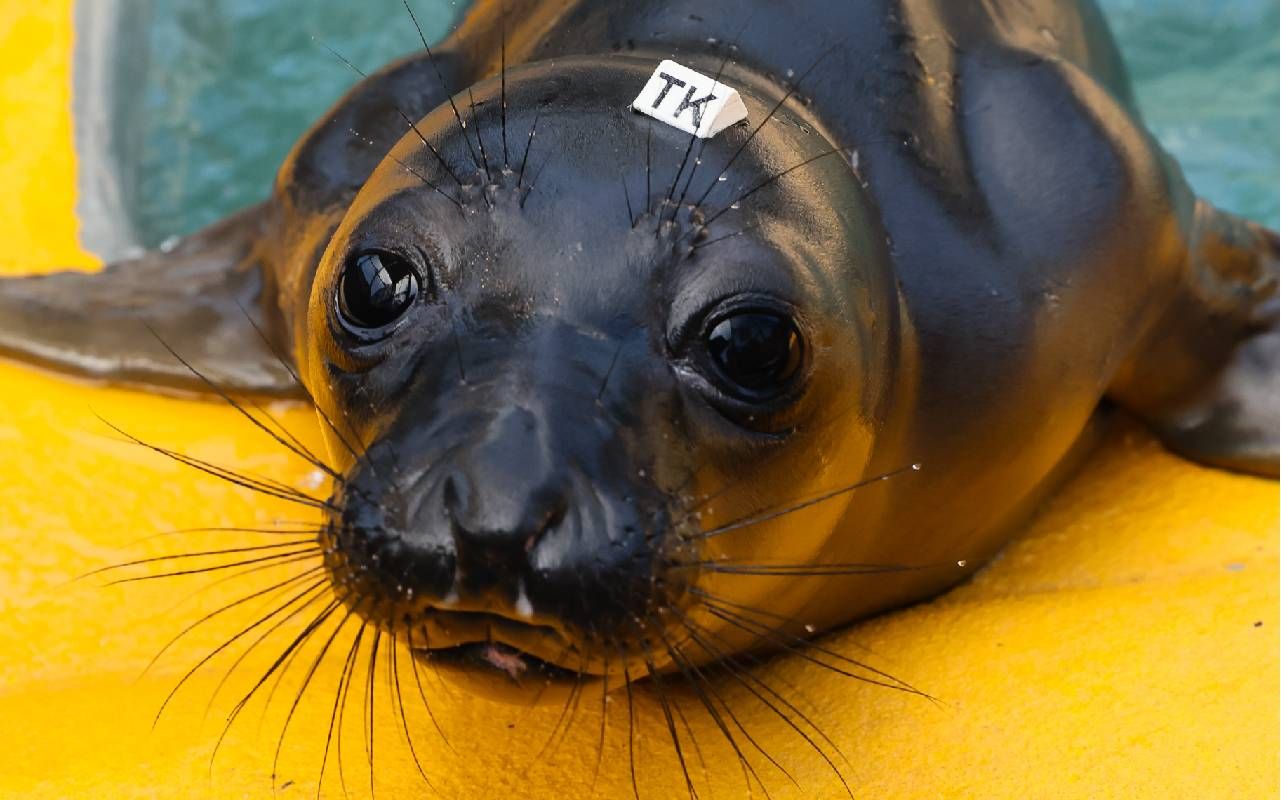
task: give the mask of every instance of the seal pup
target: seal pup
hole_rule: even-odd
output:
[[[364,78],[298,142],[281,169],[269,200],[162,251],[91,274],[65,273],[0,281],[0,348],[10,356],[108,380],[236,395],[309,396],[330,443],[323,465],[334,481],[320,548],[339,603],[483,693],[529,698],[543,682],[683,673],[748,649],[790,646],[814,633],[940,592],[994,555],[1066,469],[1100,403],[1115,402],[1145,419],[1172,449],[1210,465],[1275,476],[1277,468],[1277,235],[1198,201],[1138,118],[1115,47],[1094,4],[1069,0],[652,1],[514,0],[476,5],[447,41]],[[706,139],[633,110],[659,64],[670,60],[738,93],[748,118]],[[669,93],[692,124],[703,94]]]

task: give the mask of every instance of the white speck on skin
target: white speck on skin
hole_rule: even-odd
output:
[[[520,618],[529,619],[533,617],[534,611],[532,604],[528,597],[523,580],[519,582],[518,595],[515,604],[515,611]]]

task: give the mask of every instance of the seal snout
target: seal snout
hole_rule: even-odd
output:
[[[383,435],[396,446],[370,448],[370,455],[355,464],[336,501],[343,510],[332,526],[331,573],[340,592],[350,586],[352,608],[374,623],[409,628],[426,646],[459,669],[497,670],[509,678],[527,668],[540,675],[555,674],[557,669],[598,674],[642,647],[638,619],[647,619],[677,591],[664,581],[666,542],[675,539],[668,495],[650,483],[653,470],[643,469],[612,427],[582,423],[572,397],[558,391],[544,403],[536,397],[486,410],[475,404],[464,414],[427,423],[407,415]]]

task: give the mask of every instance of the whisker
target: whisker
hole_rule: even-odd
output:
[[[135,547],[144,543],[163,538],[185,535],[212,533],[239,533],[273,535],[295,537],[315,536],[325,531],[323,524],[307,528],[282,529],[278,528],[261,528],[226,526],[220,527],[196,527],[171,530],[153,534],[130,541],[123,546],[127,549]]]
[[[261,676],[250,690],[233,707],[215,744],[210,760],[210,771],[225,739],[240,714],[259,690],[270,678],[309,637],[328,614],[323,609],[321,614],[303,629],[289,644],[284,651]],[[321,599],[325,594],[323,590],[318,594],[311,598],[274,625],[248,648],[233,664],[215,689],[215,696],[234,670],[249,653],[274,630],[279,628],[317,600]],[[332,600],[327,609],[335,608]],[[212,706],[213,696],[208,703]]]
[[[473,89],[469,86],[467,90],[468,93],[471,117],[475,130],[481,158],[482,166],[486,176],[487,182],[493,183],[493,180],[485,148],[481,129],[477,124],[477,113]]]
[[[785,94],[753,130],[735,151],[720,172],[694,204],[700,209],[713,189],[718,185],[719,178],[727,173],[730,168],[760,132],[795,93],[812,72],[833,52],[842,45],[847,37],[843,37],[840,41],[822,52],[809,67],[805,69],[795,83],[790,86]]]
[[[80,576],[78,580],[120,569],[154,563],[186,559],[264,551],[298,547],[301,542],[288,542],[275,544],[194,552],[152,557],[112,565],[95,569]]]
[[[620,650],[620,660],[624,660],[624,686],[626,694],[628,717],[628,753],[630,777],[634,800],[640,800],[640,796],[636,774],[635,743],[635,713],[632,683],[629,669],[626,665],[624,656]]]
[[[314,591],[316,587],[311,585],[294,595],[274,610],[241,630],[218,646],[198,661],[193,667],[188,670],[167,695],[161,704],[152,722],[153,728],[157,725],[167,706],[178,692],[200,668],[252,631],[265,624],[275,616],[286,611],[295,603]]]
[[[374,687],[376,680],[377,654],[382,635],[381,628],[375,628],[370,655],[367,678],[365,686],[365,733],[366,751],[369,770],[369,785],[371,799],[376,795],[375,786],[375,694]]]
[[[428,700],[422,683],[418,661],[411,648],[410,653],[411,665],[416,689],[430,720],[444,743],[451,752],[455,752],[453,747],[434,713]]]
[[[95,414],[101,422],[111,428],[134,444],[204,473],[242,488],[279,499],[314,508],[336,510],[329,504],[272,479],[257,478],[206,462],[200,459],[148,443],[126,432],[100,416]]]
[[[463,184],[456,174],[438,151],[427,139],[415,123],[403,110],[400,106],[393,104],[395,110],[409,130],[413,132],[424,146],[430,151],[453,181],[461,188]],[[320,45],[364,80],[369,77],[366,73],[328,44],[312,36],[313,41]],[[435,188],[434,184],[427,183]]]
[[[703,606],[712,614],[723,621],[766,639],[809,662],[841,675],[869,684],[934,700],[930,695],[882,671],[832,652],[814,643],[776,631],[726,609],[704,601]],[[852,665],[885,679],[884,681],[857,674],[824,662],[812,655],[811,650],[821,654]]]
[[[931,568],[927,566],[885,565],[859,563],[805,564],[747,564],[737,565],[724,562],[705,561],[693,563],[708,572],[746,576],[763,576],[818,577],[889,574],[924,570]]]
[[[291,723],[295,713],[306,691],[333,643],[354,613],[354,609],[349,607],[336,627],[322,645],[307,671],[286,715],[273,755],[272,765],[273,787],[274,794],[275,778],[278,774],[278,767],[281,751]],[[335,600],[333,606],[334,611],[345,603],[346,595]],[[323,769],[320,780],[323,784]]]
[[[711,538],[783,517],[823,503],[874,484],[887,480],[910,471],[919,471],[920,464],[913,465],[888,472],[822,493],[814,497],[776,511],[759,511],[738,520],[722,525],[700,534],[700,538]]]
[[[853,800],[853,793],[844,776],[831,758],[792,718],[768,700],[748,680],[759,685],[763,691],[768,692],[814,729],[841,758],[847,762],[839,748],[831,738],[793,704],[746,669],[739,666],[732,656],[710,644],[700,635],[698,626],[677,610],[682,624],[695,642],[711,657],[721,670],[742,686],[797,733],[828,765],[844,787],[848,796]]]
[[[507,108],[506,79],[507,65],[506,61],[507,49],[507,5],[505,0],[501,0],[500,5],[500,101],[501,129],[503,149],[504,169],[508,169],[510,165],[509,161],[507,131]]]
[[[445,192],[439,185],[429,179],[420,171],[406,163],[388,150],[384,156],[396,162],[401,168],[454,205],[465,218],[465,211],[461,201]],[[355,138],[371,148],[382,149],[375,141],[363,135],[353,128],[348,128],[348,132]],[[417,129],[411,122],[411,127]],[[422,134],[418,134],[421,139]]]
[[[246,319],[268,350],[302,391],[314,409],[337,439],[355,460],[360,461],[364,458],[352,445],[338,428],[333,419],[321,407],[301,379],[294,367],[279,350],[251,314],[237,301],[237,305]],[[359,444],[360,438],[354,429],[348,424],[350,431]]]
[[[304,579],[322,569],[324,565],[318,565],[313,568],[222,606],[186,626],[176,635],[171,638],[150,660],[143,670],[140,676],[145,675],[171,647],[193,630],[201,625],[226,612]]]
[[[541,118],[541,108],[535,112],[535,116],[530,128],[526,144],[519,169],[517,185],[518,191],[523,185],[523,181],[530,151],[536,132],[538,124]]]
[[[220,585],[259,572],[276,569],[310,560],[316,557],[317,553],[306,553],[287,559],[250,566],[238,572],[234,572],[209,582],[187,594],[172,606],[166,613],[171,614],[184,604],[189,602],[200,595],[215,588]],[[320,569],[324,564],[318,564],[313,569]]]
[[[229,666],[211,694],[206,707],[207,716],[222,689],[240,664],[263,642],[313,603],[323,598],[327,593],[324,580],[319,580],[312,584],[317,593],[287,615],[282,617],[262,632]],[[227,729],[257,691],[295,649],[300,638],[295,644],[287,648],[267,672],[261,678],[255,686],[234,705],[229,715]],[[304,633],[308,632],[308,626],[304,626]]]
[[[341,480],[341,476],[322,461],[310,456],[307,451],[295,447],[252,414],[214,381],[207,376],[181,355],[160,336],[156,330],[149,325],[145,325],[147,329],[166,351],[225,402],[257,428],[286,449],[308,463],[326,472],[335,478]]]
[[[822,159],[832,155],[844,153],[848,148],[837,147],[823,151],[773,175],[743,193],[735,200],[714,213],[700,224],[692,233],[704,230],[729,211],[735,209],[752,196],[785,177]]]
[[[603,661],[603,673],[605,677],[601,684],[601,694],[600,721],[598,743],[598,751],[591,786],[587,796],[596,797],[596,788],[602,766],[605,746],[609,704],[608,705],[609,690],[609,656],[605,655]]]
[[[629,227],[634,227],[636,223],[636,219],[633,210],[625,172],[620,174],[620,179],[622,186],[629,223]]]
[[[390,632],[391,640],[389,651],[390,670],[395,694],[395,699],[399,712],[402,730],[409,748],[412,759],[418,772],[428,787],[439,794],[439,790],[435,787],[425,771],[409,729],[399,677],[399,651],[396,646],[396,635],[394,627]],[[412,651],[409,658],[413,659]]]
[[[686,785],[691,800],[697,800],[698,796],[692,781],[672,714],[668,697],[659,673],[655,666],[646,641],[642,632],[641,642],[645,651],[644,658],[650,677],[654,682],[658,698]]]
[[[286,559],[306,553],[314,555],[314,548],[308,545],[305,549],[238,561],[226,564],[202,568],[197,568],[114,580],[107,582],[104,586],[112,586],[133,583],[215,572],[238,567],[275,561],[287,563]]]
[[[771,755],[760,746],[741,723],[725,701],[715,691],[696,666],[684,659],[659,628],[658,633],[668,653],[726,740],[734,751],[744,771],[744,777],[750,793],[753,778],[768,798],[770,794],[762,779],[748,760],[716,706],[718,701],[725,713],[753,747],[793,783],[799,786],[789,772]],[[699,679],[707,684],[706,691],[699,684]]]
[[[454,100],[453,95],[440,70],[439,65],[430,46],[427,41],[423,29],[408,0],[401,0],[417,32],[442,91],[446,94],[447,99],[455,118],[463,132],[463,137],[467,144],[473,161],[478,168],[481,166],[470,140],[466,133],[467,125]]]
[[[368,628],[368,623],[362,621],[340,678],[339,689],[336,697],[334,710],[337,714],[336,739],[336,748],[335,753],[341,789],[345,798],[349,794],[345,778],[343,751],[343,744],[345,713],[350,687],[355,675],[355,667],[363,637]],[[331,727],[334,720],[331,714]],[[325,765],[322,761],[322,774]]]

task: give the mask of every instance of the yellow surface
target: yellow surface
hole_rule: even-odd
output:
[[[757,674],[792,697],[841,746],[844,772],[856,796],[870,798],[1255,798],[1276,796],[1278,779],[1278,496],[1276,484],[1204,470],[1169,456],[1132,425],[1122,425],[1023,537],[973,582],[937,600],[828,638],[828,646],[891,671],[940,698],[938,704],[842,679],[796,657],[779,659]],[[148,661],[174,633],[206,612],[268,583],[265,571],[194,593],[213,578],[199,577],[100,588],[98,580],[67,583],[79,573],[117,561],[196,549],[262,543],[267,537],[213,534],[138,539],[160,531],[196,526],[261,525],[300,516],[284,502],[266,502],[122,443],[94,414],[153,442],[303,486],[309,473],[223,406],[78,385],[10,365],[0,369],[0,798],[270,797],[272,750],[305,662],[295,663],[265,719],[255,703],[231,730],[211,770],[210,753],[227,711],[287,641],[274,637],[230,679],[206,716],[206,704],[232,659],[217,660],[183,688],[156,729],[149,727],[162,698],[191,664],[262,610],[257,601],[196,632],[139,678]],[[0,2],[0,124],[6,191],[0,194],[0,270],[92,263],[75,245],[68,75],[69,13],[64,3]],[[424,676],[436,715],[454,749],[446,748],[417,703],[409,703],[409,726],[435,786],[448,798],[572,798],[629,796],[626,699],[611,701],[603,764],[595,779],[600,698],[585,699],[563,741],[543,750],[559,712],[521,710],[474,701]],[[749,757],[775,798],[843,796],[838,782],[790,729],[730,682],[717,687],[744,726],[788,768],[800,789],[756,754]],[[341,657],[324,662],[284,744],[276,785],[280,798],[313,797]],[[389,706],[384,670],[375,689],[376,790],[381,797],[436,796],[419,779]],[[636,700],[641,797],[684,796],[659,704],[644,690]],[[688,705],[684,713],[700,747],[685,747],[701,798],[746,796],[742,772],[707,715]],[[361,720],[362,684],[354,685],[342,760],[352,798],[369,794]],[[317,426],[306,408],[286,411],[286,424],[314,442]],[[343,797],[332,757],[322,796]]]

